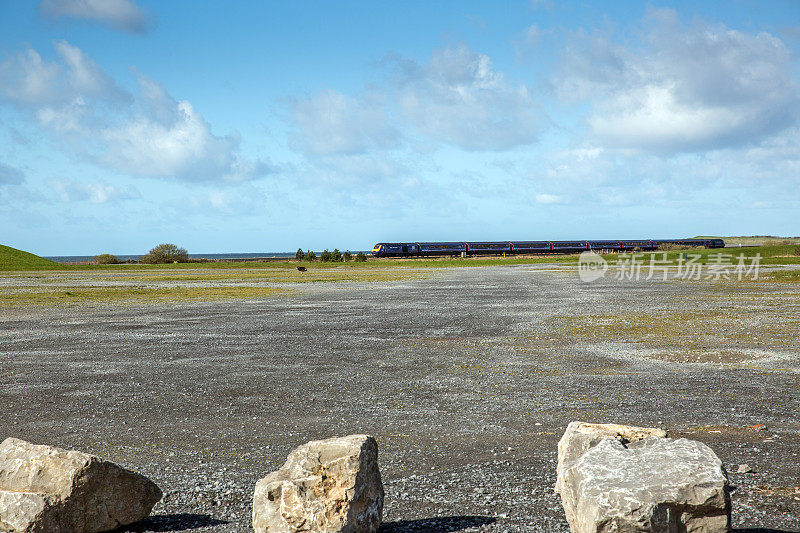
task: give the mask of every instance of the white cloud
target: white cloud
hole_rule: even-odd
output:
[[[214,190],[188,195],[188,205],[194,212],[215,213],[224,215],[263,214],[270,202],[270,195],[260,188],[251,185],[247,185],[240,189]]]
[[[116,101],[130,101],[130,95],[118,87],[112,78],[106,74],[103,70],[80,49],[64,41],[55,42],[55,48],[67,67],[68,86],[73,93],[85,97]]]
[[[14,60],[7,60],[0,64],[0,81],[2,81],[2,91],[4,98],[21,104],[50,102],[59,98],[57,83],[60,75],[60,67],[56,64],[43,61],[40,55],[34,49],[29,49],[22,53],[18,54]]]
[[[264,162],[246,158],[240,154],[240,140],[233,135],[219,136],[212,133],[210,125],[188,101],[176,101],[155,81],[135,71],[140,91],[135,97],[125,91],[80,49],[65,42],[58,42],[54,45],[62,62],[45,62],[36,51],[31,49],[0,65],[0,80],[5,99],[32,112],[43,129],[51,132],[68,147],[84,159],[130,175],[173,178],[191,181],[242,181],[274,172],[275,168]]]
[[[368,95],[359,99],[349,97],[334,91],[324,91],[310,98],[295,100],[292,104],[293,118],[299,129],[293,136],[293,144],[303,151],[312,155],[347,154],[362,153],[372,148],[384,148],[396,146],[400,137],[398,131],[389,125],[387,111],[383,102],[376,96]]]
[[[25,179],[23,172],[16,168],[0,162],[0,186],[7,185],[20,185]]]
[[[86,183],[69,180],[52,180],[49,184],[52,189],[56,194],[60,201],[65,202],[87,201],[96,204],[100,204],[114,201],[130,199],[137,199],[141,197],[139,191],[132,187],[121,188],[105,183]]]
[[[68,104],[77,101],[90,99],[110,103],[130,101],[130,95],[119,87],[103,70],[80,49],[63,41],[58,41],[53,44],[62,63],[45,61],[38,52],[30,48],[3,62],[0,66],[0,92],[2,98],[20,106],[38,108]]]
[[[436,151],[445,144],[472,151],[505,150],[535,142],[542,116],[525,86],[515,86],[506,82],[502,74],[493,70],[489,57],[462,46],[436,51],[428,62],[421,63],[391,55],[385,63],[395,67],[387,83],[373,83],[362,95],[350,96],[331,90],[322,91],[308,98],[291,100],[290,115],[295,128],[290,134],[290,146],[304,155],[303,181],[338,187],[356,186],[372,188],[392,183],[396,190],[413,181],[415,174],[433,169]]]
[[[465,46],[437,51],[427,64],[421,65],[409,60],[397,61],[401,71],[397,81],[400,85],[399,105],[407,122],[421,134],[436,142],[445,142],[467,150],[504,150],[533,143],[536,139],[543,116],[524,85],[515,86],[505,81],[502,74],[494,71],[489,57],[472,51]]]
[[[149,14],[134,2],[130,0],[42,0],[39,7],[43,14],[53,17],[64,17],[94,21],[118,29],[131,33],[142,33],[146,32],[151,21]]]
[[[556,77],[556,86],[560,94],[570,99],[588,98],[594,109],[588,120],[591,131],[602,144],[608,147],[633,149],[659,153],[671,153],[710,150],[755,143],[796,123],[800,117],[800,100],[791,53],[781,40],[767,33],[751,34],[729,29],[722,25],[694,24],[690,28],[681,24],[674,12],[667,10],[652,10],[646,19],[647,33],[640,47],[623,47],[602,36],[574,33],[568,41],[561,68]]]
[[[240,181],[256,177],[274,171],[270,165],[260,161],[252,161],[245,158],[239,153],[239,139],[233,136],[217,136],[212,133],[210,126],[188,101],[175,101],[153,80],[139,75],[140,84],[143,88],[139,104],[139,112],[98,132],[97,140],[107,148],[106,153],[97,159],[101,163],[130,174],[154,177],[174,177],[190,181],[204,181],[213,180]]]
[[[536,203],[543,204],[553,204],[564,203],[565,201],[564,197],[557,195],[547,194],[543,193],[535,194],[535,199]]]

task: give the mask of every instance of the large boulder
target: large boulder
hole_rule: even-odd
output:
[[[153,482],[141,475],[89,454],[29,443],[15,438],[8,438],[0,444],[0,531],[19,533],[87,533],[109,531],[147,517],[153,506],[162,498],[162,492]]]
[[[656,428],[639,427],[616,424],[600,424],[576,421],[569,424],[558,444],[557,478],[555,488],[555,493],[561,493],[563,482],[563,471],[566,465],[576,460],[592,447],[598,444],[601,440],[611,438],[625,444],[653,437],[662,438],[666,437],[666,431]]]
[[[292,451],[281,469],[271,473],[256,483],[253,504],[253,527],[256,533],[332,532],[353,533],[376,532],[381,524],[384,495],[377,459],[377,443],[373,437],[364,435],[351,435],[306,443]]]
[[[727,477],[720,460],[710,448],[703,443],[685,439],[649,438],[625,444],[615,439],[604,439],[564,467],[561,494],[564,510],[573,533],[639,533],[646,532],[669,533],[726,533],[730,526],[730,503]]]

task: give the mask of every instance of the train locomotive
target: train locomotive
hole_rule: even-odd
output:
[[[498,241],[476,242],[417,242],[395,243],[377,243],[372,250],[372,255],[376,257],[410,257],[460,255],[498,255],[578,253],[590,250],[610,252],[654,251],[664,244],[672,244],[685,247],[722,248],[726,245],[722,239],[662,239],[640,240],[598,240],[564,241]]]

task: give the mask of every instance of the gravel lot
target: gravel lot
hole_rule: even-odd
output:
[[[153,478],[167,494],[149,519],[129,531],[249,531],[252,491],[256,480],[280,466],[290,449],[309,440],[353,433],[370,433],[378,439],[386,496],[384,531],[568,531],[558,497],[553,494],[557,442],[569,420],[660,426],[672,436],[686,436],[708,443],[726,464],[733,486],[734,526],[741,532],[800,532],[800,286],[775,282],[579,281],[575,271],[528,266],[438,269],[424,279],[374,283],[321,283],[292,285],[290,293],[257,300],[136,305],[94,302],[58,307],[0,308],[0,434],[99,454]],[[3,287],[33,283],[29,278],[6,278]],[[735,474],[740,463],[750,464],[755,473]]]

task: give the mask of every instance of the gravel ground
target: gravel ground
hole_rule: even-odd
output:
[[[662,427],[672,436],[686,436],[708,443],[726,464],[733,486],[734,527],[740,532],[800,532],[800,325],[800,290],[796,284],[770,282],[728,283],[600,280],[582,285],[575,273],[524,266],[436,270],[428,279],[374,283],[323,283],[294,286],[291,294],[256,300],[135,305],[87,303],[55,308],[0,308],[1,439],[9,436],[95,453],[148,475],[166,492],[151,518],[128,531],[249,531],[254,482],[281,465],[289,450],[309,440],[353,433],[370,433],[378,439],[386,499],[383,531],[559,531],[568,531],[558,497],[553,494],[557,442],[569,420],[613,422]],[[2,280],[5,287],[32,282],[19,276]],[[735,474],[740,463],[750,464],[754,473]]]

